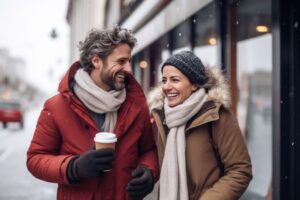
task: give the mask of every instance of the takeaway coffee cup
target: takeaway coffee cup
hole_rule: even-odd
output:
[[[117,142],[117,138],[115,134],[114,133],[106,132],[96,133],[94,140],[95,141],[95,145],[96,149],[107,148],[113,148],[111,149],[115,150],[115,143]]]

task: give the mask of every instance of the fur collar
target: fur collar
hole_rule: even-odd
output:
[[[206,73],[209,78],[208,83],[210,86],[208,90],[208,99],[213,99],[218,101],[226,108],[230,108],[231,104],[231,98],[230,93],[229,86],[228,82],[220,69],[215,67],[206,67]],[[150,111],[150,112],[155,109],[162,109],[164,100],[164,95],[162,91],[162,85],[159,85],[151,90],[148,94],[147,99]]]

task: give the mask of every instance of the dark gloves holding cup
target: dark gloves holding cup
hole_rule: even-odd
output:
[[[115,154],[113,149],[109,148],[105,148],[103,149],[91,150],[86,152],[73,160],[71,160],[67,170],[67,174],[69,179],[71,182],[75,182],[81,180],[81,179],[99,177],[102,173],[103,171],[112,169],[112,164],[115,158]]]
[[[126,189],[129,194],[129,195],[133,200],[137,200],[141,199],[151,192],[153,188],[153,180],[152,175],[150,170],[145,167],[139,166],[132,172],[132,176],[134,177],[128,184]]]

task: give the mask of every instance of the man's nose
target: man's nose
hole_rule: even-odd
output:
[[[123,66],[123,70],[128,73],[132,74],[132,67],[130,62],[125,62],[127,63]]]

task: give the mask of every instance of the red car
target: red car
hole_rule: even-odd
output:
[[[18,122],[20,123],[20,127],[23,128],[24,124],[23,123],[23,113],[21,109],[21,105],[20,102],[16,101],[8,100],[0,100],[0,120],[3,124],[4,128],[6,128],[8,122]]]

